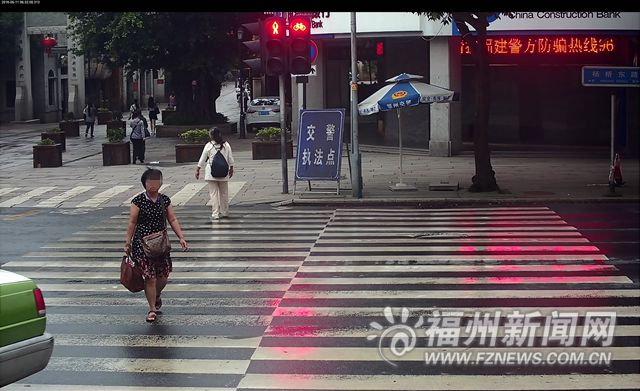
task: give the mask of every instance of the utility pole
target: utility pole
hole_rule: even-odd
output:
[[[239,118],[239,125],[238,123],[239,128],[238,130],[239,138],[242,139],[246,138],[245,133],[245,111],[243,105],[244,100],[243,87],[244,83],[243,74],[243,70],[241,67],[239,70],[239,75],[238,82],[240,90],[239,101],[239,111],[240,109]]]
[[[358,130],[358,118],[357,69],[356,54],[357,50],[356,41],[356,13],[351,11],[351,96],[351,129],[352,153],[353,169],[351,173],[352,187],[352,195],[356,198],[362,198],[361,156],[359,151]]]
[[[279,86],[280,108],[280,116],[281,138],[281,153],[282,171],[283,187],[282,194],[288,194],[288,172],[286,140],[286,119],[285,90],[284,81],[285,75],[279,75]]]

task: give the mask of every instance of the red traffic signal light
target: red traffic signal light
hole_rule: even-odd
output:
[[[262,26],[262,39],[264,47],[264,54],[263,54],[265,69],[265,73],[270,76],[277,76],[286,73],[286,24],[284,18],[278,17],[270,17],[265,20]]]
[[[291,74],[308,74],[311,70],[311,45],[310,47],[311,18],[304,16],[296,16],[291,18],[289,24],[289,30],[290,38],[288,58],[289,70]]]

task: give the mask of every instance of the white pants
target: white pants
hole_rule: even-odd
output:
[[[220,215],[225,216],[228,214],[229,205],[228,188],[228,181],[214,181],[207,181],[212,209],[212,217],[216,218],[220,216]]]

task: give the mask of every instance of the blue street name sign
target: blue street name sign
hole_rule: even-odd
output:
[[[340,180],[340,169],[345,109],[327,109],[325,110],[301,110],[298,137],[296,160],[296,179],[307,180]]]
[[[582,66],[582,86],[619,87],[640,87],[640,67],[626,67],[604,66]]]

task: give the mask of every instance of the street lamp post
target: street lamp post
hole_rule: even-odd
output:
[[[239,69],[239,79],[240,95],[240,99],[239,106],[240,104],[239,127],[239,139],[246,139],[245,118],[246,114],[245,113],[244,83],[242,64]],[[241,49],[243,36],[243,29],[239,28],[237,32],[237,36],[239,44],[239,49],[238,54],[240,58],[242,57],[241,53]]]

